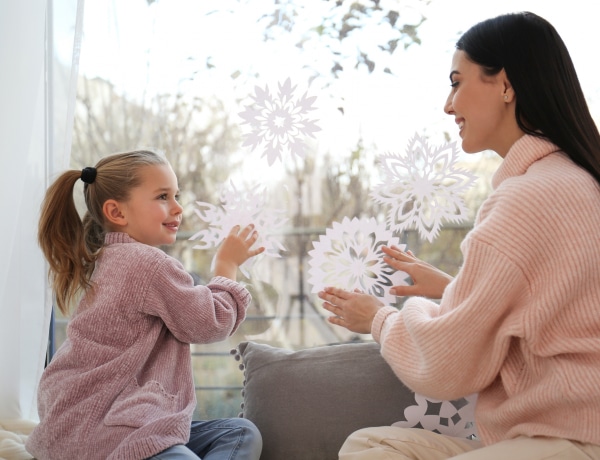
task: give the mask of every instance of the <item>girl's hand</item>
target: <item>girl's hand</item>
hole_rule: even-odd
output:
[[[412,279],[414,285],[408,286],[395,286],[390,289],[390,293],[397,296],[420,296],[432,299],[440,299],[446,287],[453,279],[451,276],[431,265],[415,257],[411,251],[404,252],[395,246],[389,247],[383,246],[382,251],[387,255],[382,258],[388,265],[397,270],[406,272]]]
[[[335,315],[327,319],[330,323],[344,327],[353,332],[367,334],[371,332],[371,326],[374,318],[379,309],[385,305],[376,297],[356,291],[352,292],[332,287],[327,287],[317,295],[324,301],[323,307]]]
[[[251,248],[258,238],[258,234],[254,229],[254,225],[251,224],[240,230],[240,225],[234,226],[228,235],[223,241],[220,246],[215,257],[215,268],[214,272],[215,276],[222,276],[234,280],[237,278],[237,269],[248,259],[264,252],[265,248],[263,247],[252,249]]]

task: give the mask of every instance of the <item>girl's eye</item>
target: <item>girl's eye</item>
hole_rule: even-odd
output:
[[[167,199],[167,195],[166,193],[164,194],[159,195],[158,199],[162,200],[166,200]]]
[[[450,86],[453,87],[453,88],[458,86],[458,81],[452,81]]]
[[[177,193],[174,198],[175,198],[176,201],[179,201],[180,197],[179,193],[178,195]]]

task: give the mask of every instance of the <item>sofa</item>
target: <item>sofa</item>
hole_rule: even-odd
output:
[[[474,415],[475,395],[453,401],[436,400],[416,394],[401,383],[381,356],[379,345],[373,342],[347,343],[315,347],[296,351],[250,341],[240,343],[232,353],[243,371],[242,410],[239,415],[254,422],[262,433],[263,449],[261,460],[337,460],[339,449],[349,434],[363,427],[391,425],[423,428],[455,436],[471,437],[475,435]]]

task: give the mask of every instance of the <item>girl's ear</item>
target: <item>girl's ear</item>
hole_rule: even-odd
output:
[[[110,224],[119,226],[123,226],[127,224],[127,220],[121,211],[121,207],[120,203],[112,199],[108,199],[103,205],[103,213],[105,217]]]

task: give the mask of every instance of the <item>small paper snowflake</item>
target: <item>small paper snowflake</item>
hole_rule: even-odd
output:
[[[255,86],[255,94],[252,98],[256,104],[246,106],[245,110],[239,114],[243,120],[242,124],[250,124],[250,132],[244,136],[245,140],[242,146],[250,146],[253,150],[264,144],[262,156],[266,156],[270,167],[277,158],[281,161],[284,150],[303,158],[306,145],[304,141],[305,136],[314,137],[313,133],[320,130],[316,121],[307,118],[308,112],[315,109],[313,104],[317,97],[308,97],[306,92],[300,98],[294,97],[293,93],[296,88],[288,78],[283,84],[279,84],[279,91],[277,96],[272,95],[267,85],[264,89]]]
[[[390,287],[398,285],[406,285],[408,276],[405,272],[397,271],[383,261],[384,254],[381,250],[381,246],[396,246],[402,250],[406,247],[383,225],[378,223],[374,218],[350,219],[346,217],[341,223],[334,222],[331,228],[327,229],[325,235],[321,235],[318,242],[313,242],[314,249],[308,252],[310,258],[309,281],[312,285],[312,292],[315,293],[328,286],[335,286],[352,291],[356,289],[380,298],[385,302],[390,304],[396,302],[396,297],[389,293]]]
[[[277,238],[278,230],[282,229],[288,219],[284,217],[285,211],[281,210],[266,210],[266,190],[258,185],[243,193],[235,188],[232,182],[229,187],[221,192],[221,205],[217,206],[204,202],[196,201],[197,207],[195,212],[208,227],[194,234],[189,240],[198,240],[198,244],[192,248],[197,249],[208,249],[218,247],[234,225],[245,226],[252,223],[260,236],[253,247],[265,246],[264,255],[272,257],[280,257],[280,251],[286,250]],[[245,267],[252,265],[256,258],[249,258],[240,268],[247,277],[248,273]]]
[[[473,435],[477,435],[475,423],[475,407],[477,398],[477,394],[449,401],[429,398],[419,394],[415,394],[415,400],[417,404],[406,407],[404,411],[405,421],[396,422],[392,426],[411,428],[421,428],[448,436],[466,438]]]
[[[458,151],[454,142],[445,144],[433,150],[417,133],[410,142],[404,157],[393,154],[382,155],[380,159],[381,171],[384,177],[384,183],[376,187],[370,194],[375,201],[390,207],[387,217],[387,223],[392,232],[401,232],[416,225],[421,237],[431,241],[438,235],[443,221],[457,223],[463,220],[468,212],[462,195],[475,182],[475,176],[470,172],[456,166]]]

